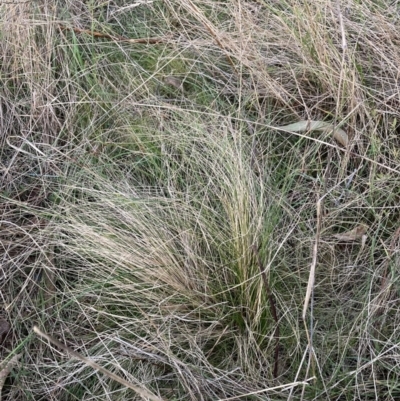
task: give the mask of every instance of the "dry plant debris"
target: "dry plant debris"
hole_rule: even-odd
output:
[[[48,328],[48,334],[116,375],[168,400],[209,401],[246,398],[278,401],[357,399],[391,401],[400,398],[399,228],[400,212],[400,22],[397,2],[374,1],[228,0],[222,2],[207,0],[124,1],[61,1],[0,2],[0,261],[0,290],[2,305],[12,320],[12,336],[7,321],[0,322],[3,364],[16,353],[25,361],[17,376],[9,373],[14,362],[3,371],[2,401],[49,399],[72,401],[78,399],[127,401],[133,399],[127,383],[106,379],[81,360],[67,357],[30,334],[33,324]]]

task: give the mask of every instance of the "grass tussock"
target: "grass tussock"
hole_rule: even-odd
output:
[[[121,400],[146,399],[145,393],[166,400],[397,400],[400,396],[398,281],[399,272],[400,128],[400,26],[398,2],[233,0],[219,1],[178,0],[126,2],[72,1],[16,2],[0,3],[0,173],[0,254],[1,258],[0,359],[1,395],[4,400]],[[35,325],[68,347],[129,382],[141,392],[125,386],[33,334]],[[349,144],[344,148],[330,133],[311,130],[289,132],[278,128],[303,120],[328,122],[346,131]],[[302,315],[306,297],[311,298]]]

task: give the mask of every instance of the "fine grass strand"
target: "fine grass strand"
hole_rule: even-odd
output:
[[[65,0],[33,2],[17,1],[0,3],[0,259],[0,318],[10,330],[0,334],[0,361],[6,361],[19,354],[18,369],[7,370],[2,388],[3,400],[141,400],[141,396],[127,388],[126,383],[171,401],[184,400],[397,400],[400,396],[398,345],[400,340],[399,287],[400,113],[400,26],[398,2],[366,1],[235,0],[99,1]],[[122,385],[31,335],[33,326],[46,328],[48,335],[125,381]],[[307,362],[311,334],[313,365]],[[363,236],[348,236],[362,226]],[[312,265],[312,288],[307,289]],[[312,300],[312,315],[306,306]]]

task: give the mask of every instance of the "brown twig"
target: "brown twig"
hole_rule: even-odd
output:
[[[279,354],[280,338],[279,321],[276,308],[275,302],[273,296],[266,273],[261,261],[257,247],[254,245],[252,245],[252,249],[255,255],[257,262],[263,281],[267,296],[269,301],[271,314],[275,322],[274,338],[276,342],[275,346],[274,359],[274,364],[273,377],[277,379],[279,367]]]
[[[65,31],[66,30],[70,30],[78,34],[86,34],[96,38],[104,38],[114,40],[114,41],[125,42],[133,44],[155,44],[168,41],[166,37],[144,38],[140,38],[132,39],[122,36],[116,35],[112,35],[91,30],[87,29],[83,29],[75,27],[68,27],[64,25],[60,24],[59,26],[61,30]]]

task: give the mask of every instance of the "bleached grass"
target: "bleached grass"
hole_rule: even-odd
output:
[[[103,2],[57,1],[4,3],[0,5],[1,186],[1,314],[13,327],[2,341],[1,360],[21,354],[21,367],[9,372],[1,393],[5,400],[138,400],[141,396],[34,335],[34,324],[70,348],[137,387],[166,400],[291,400],[399,399],[399,355],[398,273],[400,174],[399,109],[400,26],[396,2],[350,1],[208,1],[168,0],[164,2]],[[299,135],[272,128],[302,121],[323,121],[345,130],[351,142],[344,148],[330,135],[309,131]],[[334,236],[361,225],[368,225],[367,238],[342,243]],[[315,281],[304,323],[302,313],[313,255],[315,259]],[[132,44],[122,38],[160,38],[160,43]],[[324,196],[318,223],[317,202]]]

